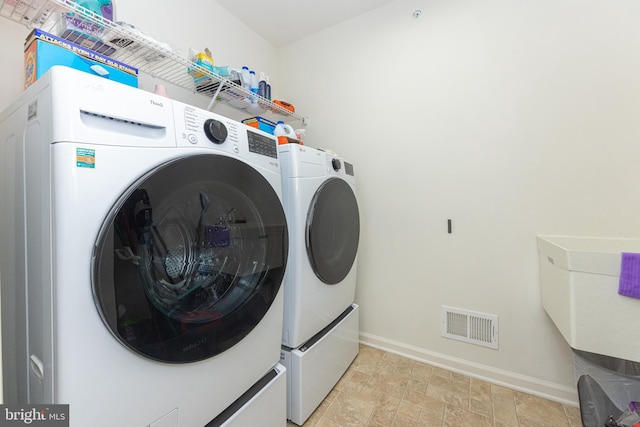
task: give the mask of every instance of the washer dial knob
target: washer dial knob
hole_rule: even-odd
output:
[[[210,141],[216,144],[221,144],[227,139],[228,133],[226,126],[221,122],[217,120],[211,119],[207,119],[204,124],[204,130],[205,134]]]
[[[341,163],[339,159],[335,158],[333,158],[332,161],[332,166],[335,172],[339,171],[341,167]]]

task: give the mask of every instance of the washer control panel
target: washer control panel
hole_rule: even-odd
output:
[[[224,123],[218,120],[214,119],[207,119],[204,123],[204,132],[208,139],[212,142],[216,144],[220,144],[224,143],[227,138],[228,134],[227,128]]]
[[[174,102],[175,123],[178,145],[216,148],[223,151],[239,154],[246,154],[253,153],[271,159],[278,159],[278,146],[275,138],[236,121],[183,103]]]
[[[259,154],[274,158],[278,157],[277,145],[277,141],[274,139],[259,133],[253,131],[249,129],[246,129],[247,134],[249,151]]]

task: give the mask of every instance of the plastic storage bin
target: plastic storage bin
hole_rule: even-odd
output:
[[[273,134],[275,129],[276,123],[262,117],[258,116],[245,119],[241,122],[252,127],[257,128],[270,134]]]

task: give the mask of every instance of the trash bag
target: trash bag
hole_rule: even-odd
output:
[[[608,421],[605,425],[605,427],[636,427],[640,426],[640,416],[636,411],[631,409],[627,409],[616,419],[612,416],[610,416]]]
[[[574,349],[574,359],[582,421],[584,427],[601,427],[608,426],[625,427],[632,422],[636,412],[635,408],[630,409],[629,403],[640,400],[640,363],[608,356],[581,351]],[[623,416],[628,410],[630,418],[625,419]],[[630,426],[635,426],[633,422]]]
[[[623,413],[613,402],[607,395],[597,382],[590,375],[582,375],[578,381],[578,392],[581,416],[583,427],[603,427],[609,420],[612,415],[614,420]]]
[[[637,412],[628,409],[618,417],[616,421],[619,427],[632,427],[640,422],[640,417]]]

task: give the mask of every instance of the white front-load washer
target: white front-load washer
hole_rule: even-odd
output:
[[[283,185],[283,198],[290,234],[289,258],[285,275],[285,292],[282,361],[287,370],[288,394],[287,405],[288,419],[301,425],[329,392],[345,371],[358,353],[359,331],[359,307],[354,303],[356,284],[357,255],[360,231],[360,220],[355,184],[355,171],[352,163],[332,153],[298,144],[279,145]]]
[[[0,262],[4,404],[69,404],[71,427],[246,425],[255,419],[265,426],[282,426],[286,423],[285,370],[279,363],[283,310],[282,281],[287,262],[288,232],[281,196],[281,181],[276,138],[216,114],[65,67],[54,67],[0,115],[0,199]]]

